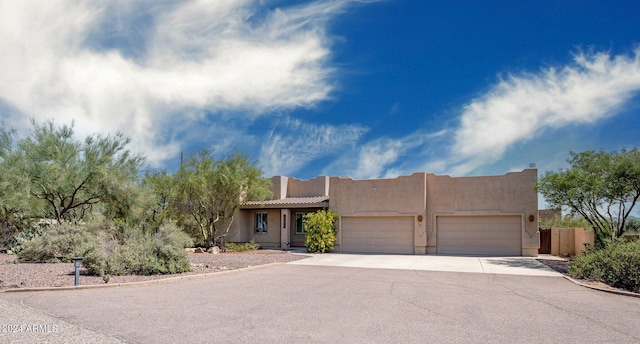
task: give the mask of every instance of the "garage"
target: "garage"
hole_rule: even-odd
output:
[[[402,216],[398,217],[342,217],[341,222],[341,247],[343,252],[366,253],[414,254],[414,218],[411,216]]]
[[[521,216],[436,216],[436,227],[437,253],[442,254],[506,255],[517,256],[522,255],[522,223]]]

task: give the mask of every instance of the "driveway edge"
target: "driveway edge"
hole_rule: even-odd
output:
[[[620,295],[633,297],[640,298],[640,294],[627,291],[612,289],[607,289],[598,287],[591,285],[586,284],[574,279],[569,276],[563,274],[563,277],[568,280],[575,284],[591,289],[604,292]]]
[[[54,287],[21,288],[15,288],[0,290],[1,293],[26,292],[53,291],[59,291],[85,289],[113,288],[118,287],[125,287],[142,286],[178,282],[178,281],[209,277],[225,275],[247,271],[251,271],[285,264],[281,262],[276,262],[262,265],[250,266],[245,268],[216,272],[206,273],[164,278],[145,281],[131,282],[126,282],[111,284],[108,283],[96,285],[82,285],[76,286]]]

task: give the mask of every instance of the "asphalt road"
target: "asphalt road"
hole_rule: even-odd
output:
[[[88,342],[105,343],[118,340],[142,343],[414,343],[640,343],[640,299],[594,291],[574,284],[560,277],[551,277],[315,266],[286,264],[268,268],[158,285],[98,289],[0,294],[1,324],[46,321],[58,327],[58,331],[39,335],[50,343],[66,342],[63,337],[86,336]],[[0,333],[0,343],[25,342],[31,335],[23,333]],[[24,316],[4,312],[4,308],[35,314],[44,319],[25,320]]]

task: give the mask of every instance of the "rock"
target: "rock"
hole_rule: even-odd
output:
[[[195,248],[185,248],[185,251],[188,253],[193,253],[195,252]]]
[[[194,251],[194,253],[205,253],[206,251],[206,249],[202,248],[195,248]]]
[[[211,253],[215,254],[219,254],[220,252],[220,248],[218,246],[214,246],[210,248],[209,248],[208,252]]]

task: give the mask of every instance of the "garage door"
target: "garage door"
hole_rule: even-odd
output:
[[[436,220],[437,224],[437,253],[450,254],[506,255],[521,255],[521,216],[438,216]]]
[[[342,252],[379,253],[410,254],[414,254],[414,235],[413,233],[414,217],[343,217],[341,221]]]

